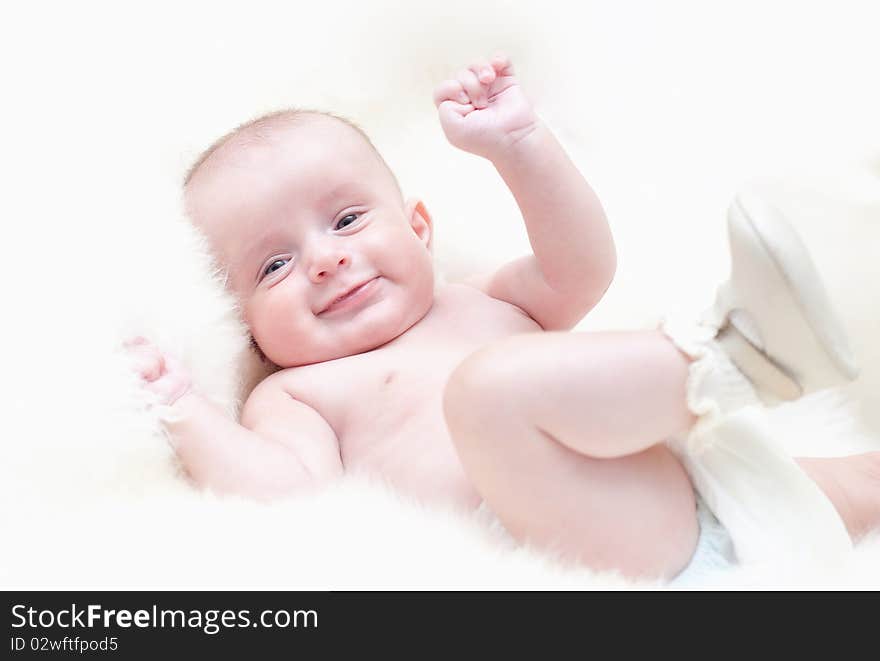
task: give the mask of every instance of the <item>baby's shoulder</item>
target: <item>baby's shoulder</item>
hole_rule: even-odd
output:
[[[462,320],[467,319],[469,312],[477,317],[481,317],[487,314],[494,316],[511,316],[532,320],[524,310],[508,302],[492,297],[487,293],[490,276],[484,275],[476,275],[457,282],[447,283],[438,291],[437,298],[443,301],[443,308],[453,313],[457,319]]]
[[[291,368],[283,368],[271,374],[260,381],[250,394],[246,401],[275,398],[279,394],[286,395],[317,409],[320,403],[314,395],[316,390],[315,386],[320,384],[323,362],[318,364],[308,365]],[[305,386],[310,383],[311,389]]]
[[[458,307],[491,304],[492,300],[481,287],[482,281],[476,277],[459,281],[444,283],[435,289],[435,305],[439,304],[444,307]]]
[[[249,408],[255,403],[265,399],[274,397],[278,394],[286,391],[285,385],[287,381],[286,375],[284,374],[287,370],[282,369],[267,376],[257,383],[247,396],[244,407]]]

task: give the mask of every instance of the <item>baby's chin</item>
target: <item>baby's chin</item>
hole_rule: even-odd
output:
[[[317,364],[348,357],[369,352],[387,344],[395,338],[390,336],[388,339],[379,339],[369,342],[356,344],[345,347],[338,347],[333,350],[318,351],[292,356],[279,356],[277,360],[272,360],[279,368],[294,368]]]
[[[392,342],[401,336],[422,320],[430,309],[433,301],[429,300],[423,304],[409,310],[407,314],[395,319],[385,318],[379,322],[357,327],[351,337],[337,338],[331,345],[323,344],[304,354],[281,356],[273,362],[280,367],[285,368],[300,367],[329,361],[365,353],[378,349]],[[290,343],[294,346],[302,347],[304,343],[300,340]]]

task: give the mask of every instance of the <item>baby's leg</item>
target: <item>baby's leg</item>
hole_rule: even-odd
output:
[[[822,490],[832,503],[842,518],[853,540],[857,541],[880,526],[880,453],[876,451],[840,457],[804,458],[797,459],[799,466]]]
[[[695,420],[684,403],[689,361],[660,331],[596,333],[540,333],[510,337],[474,353],[453,373],[445,394],[445,413],[457,450],[472,481],[504,525],[516,538],[554,549],[595,569],[618,568],[628,575],[671,576],[686,565],[694,549],[697,532],[692,486],[681,465],[661,441],[689,429]],[[855,540],[880,524],[880,452],[843,457],[797,459],[801,468],[829,498]]]
[[[447,421],[466,471],[492,510],[515,538],[559,551],[564,558],[576,559],[595,569],[618,569],[630,576],[672,577],[689,563],[699,535],[691,482],[678,460],[661,442],[691,426],[693,419],[684,402],[689,360],[659,331],[590,333],[541,333],[515,336],[478,351],[459,366],[449,381],[444,402]]]

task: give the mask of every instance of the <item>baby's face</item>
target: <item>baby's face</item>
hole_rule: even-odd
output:
[[[329,360],[371,350],[397,337],[421,319],[432,305],[434,280],[430,251],[431,221],[422,204],[415,199],[403,204],[394,181],[370,147],[355,130],[331,118],[316,116],[260,141],[212,155],[191,180],[186,193],[188,212],[206,235],[229,275],[228,285],[240,301],[245,322],[267,359],[284,368]]]

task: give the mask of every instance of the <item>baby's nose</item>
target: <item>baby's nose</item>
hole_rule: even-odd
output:
[[[320,282],[333,275],[340,267],[347,266],[349,262],[349,257],[345,254],[339,251],[327,251],[317,257],[313,261],[309,269],[309,277],[314,282]]]

